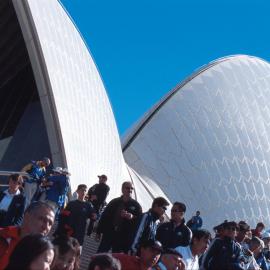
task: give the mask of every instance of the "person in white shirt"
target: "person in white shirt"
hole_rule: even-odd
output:
[[[159,262],[155,265],[153,266],[152,270],[185,270],[185,264],[182,259],[182,255],[177,251],[175,249],[169,248],[163,251]]]
[[[19,189],[22,185],[23,180],[21,176],[18,174],[13,174],[9,176],[9,187],[7,190],[3,191],[0,192],[0,227],[4,227],[14,225],[20,225],[22,221],[26,202],[26,200],[25,196],[21,193]]]
[[[205,252],[208,247],[211,236],[210,232],[206,230],[202,229],[199,229],[195,231],[194,230],[190,245],[185,247],[181,246],[177,247],[175,250],[179,252],[182,256],[184,262],[186,266],[186,270],[199,270],[199,256]]]

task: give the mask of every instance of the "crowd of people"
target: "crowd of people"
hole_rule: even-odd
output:
[[[169,220],[164,219],[165,212],[170,205],[168,201],[162,197],[154,198],[150,209],[143,213],[140,203],[133,199],[133,184],[129,181],[122,182],[122,195],[106,204],[106,199],[110,190],[107,181],[107,175],[98,175],[99,182],[88,189],[85,184],[80,184],[74,194],[70,194],[69,171],[60,167],[55,167],[49,175],[46,169],[50,164],[50,158],[44,158],[40,161],[33,161],[21,170],[28,173],[29,177],[25,178],[18,174],[13,174],[9,176],[7,189],[0,192],[0,270],[12,270],[16,269],[29,270],[75,270],[80,269],[80,258],[85,236],[93,234],[95,239],[99,244],[96,254],[89,256],[89,270],[167,270],[270,270],[270,234],[260,221],[253,231],[245,221],[225,221],[214,227],[214,237],[209,231],[202,228],[203,222],[199,210],[186,224],[185,219],[186,206],[183,202],[175,201],[170,210],[171,214]]]

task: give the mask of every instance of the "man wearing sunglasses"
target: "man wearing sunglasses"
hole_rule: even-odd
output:
[[[179,202],[175,202],[171,210],[171,220],[160,225],[157,230],[156,239],[161,242],[164,248],[175,248],[178,246],[188,246],[190,242],[192,234],[190,229],[186,226],[184,216],[186,209],[186,207],[184,203]]]
[[[23,183],[22,177],[18,174],[13,174],[9,176],[9,187],[7,190],[3,191],[0,192],[0,227],[5,227],[13,225],[20,225],[22,221],[25,207],[26,200],[25,196],[21,193],[19,189],[22,185],[22,181]]]
[[[140,247],[142,241],[145,241],[150,239],[155,240],[156,240],[156,232],[159,220],[164,214],[167,209],[167,207],[169,203],[165,198],[161,197],[158,197],[153,200],[152,205],[152,206],[149,211],[148,211],[141,216],[139,224],[138,224],[135,236],[133,243],[131,247],[131,253],[136,254]]]
[[[127,253],[130,248],[132,242],[135,229],[136,229],[137,219],[142,213],[142,209],[140,205],[137,201],[132,198],[133,186],[131,182],[124,182],[122,185],[122,196],[114,199],[111,201],[109,203],[102,214],[97,228],[97,239],[99,239],[102,233],[102,239],[100,245],[98,249],[98,253],[105,252],[109,251],[112,247],[112,251],[116,253],[121,252]]]
[[[244,263],[242,260],[242,251],[240,246],[235,240],[239,227],[237,223],[233,221],[229,222],[224,222],[222,225],[223,231],[222,238],[216,238],[207,251],[203,258],[202,263],[205,270],[215,270],[217,269],[222,270],[226,270],[230,269],[235,270],[241,270],[245,269],[244,267]]]

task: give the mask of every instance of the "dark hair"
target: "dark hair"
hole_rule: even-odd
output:
[[[157,207],[164,206],[168,206],[169,204],[169,202],[164,198],[162,197],[158,197],[154,199],[152,203],[152,208],[155,206],[159,206]]]
[[[21,183],[23,181],[22,176],[18,174],[13,174],[9,175],[8,181],[9,180],[11,180],[15,182],[16,181],[21,180]]]
[[[192,232],[193,236],[192,234],[191,244],[193,244],[194,239],[195,239],[199,240],[203,238],[210,239],[211,239],[211,234],[208,230],[202,229],[199,229],[195,230]]]
[[[244,221],[240,221],[238,224],[239,228],[239,231],[244,232],[246,232],[250,230],[250,226]]]
[[[175,206],[180,210],[184,212],[186,212],[186,205],[183,203],[177,201],[173,203],[173,206]]]
[[[121,270],[121,265],[119,261],[108,254],[103,254],[99,255],[93,256],[88,267],[88,270],[94,270],[96,266],[99,266],[100,270],[105,270],[109,268],[113,270]]]
[[[56,246],[57,246],[59,254],[57,255],[64,255],[70,251],[73,251],[76,256],[80,255],[78,254],[80,245],[78,241],[75,238],[67,236],[68,235],[62,235],[58,237],[57,237],[52,241],[55,247]]]
[[[55,209],[52,206],[45,202],[40,201],[36,201],[34,202],[33,202],[26,208],[25,213],[32,214],[38,211],[43,208],[45,208],[55,213]]]
[[[223,229],[228,229],[232,227],[237,229],[238,230],[239,229],[239,225],[234,221],[228,221],[224,222],[222,226],[223,226]]]
[[[264,223],[260,222],[258,223],[257,223],[256,227],[260,227],[265,228],[265,227]]]
[[[123,190],[124,189],[126,184],[132,184],[132,182],[130,181],[126,181],[122,183],[122,185],[121,189]]]
[[[26,270],[30,269],[30,266],[32,262],[44,252],[47,250],[54,249],[54,248],[50,240],[46,237],[40,234],[32,234],[26,236],[20,240],[13,251],[10,256],[8,266],[4,269],[7,270],[13,270],[22,269]]]
[[[87,189],[87,186],[84,184],[80,184],[79,186],[78,184],[77,190],[86,189]]]

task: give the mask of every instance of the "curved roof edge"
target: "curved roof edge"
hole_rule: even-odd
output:
[[[144,114],[140,120],[132,126],[122,138],[122,147],[123,153],[136,138],[141,131],[153,117],[162,107],[163,105],[189,82],[196,77],[205,71],[223,62],[228,61],[232,59],[239,58],[255,58],[265,62],[268,63],[267,61],[261,58],[253,56],[238,54],[236,55],[232,55],[224,57],[222,57],[210,62],[207,64],[195,70],[192,74],[182,81],[175,87],[170,91],[158,102],[148,111]]]
[[[53,96],[53,92],[47,68],[41,45],[32,14],[31,10],[29,6],[28,0],[12,0],[17,16],[22,32],[28,52],[36,83],[43,112],[45,122],[47,129],[50,147],[53,161],[56,163],[63,164],[65,167],[67,164],[63,141],[59,120],[57,115],[57,111]]]

